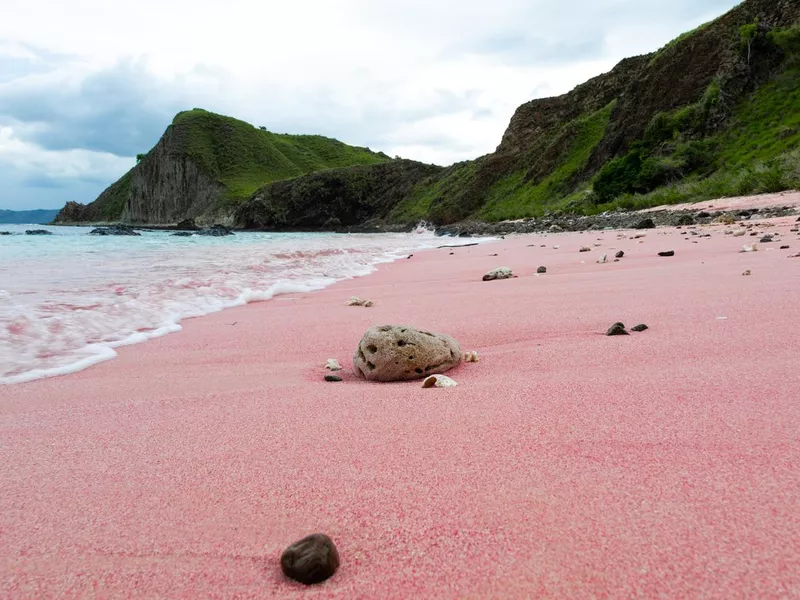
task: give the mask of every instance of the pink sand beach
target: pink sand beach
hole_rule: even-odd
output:
[[[788,598],[800,595],[800,258],[787,258],[800,250],[794,217],[754,223],[754,231],[781,234],[749,254],[738,251],[760,237],[725,235],[726,226],[519,236],[480,246],[426,251],[316,293],[291,295],[185,322],[183,332],[120,350],[119,358],[71,375],[0,388],[0,597],[5,598]],[[420,383],[370,384],[349,373],[353,350],[369,325],[398,323],[449,333],[482,358],[447,373],[460,384],[453,389],[422,389]],[[306,588],[281,574],[279,556],[287,544],[315,531],[329,534],[339,548],[342,568],[326,583]],[[650,326],[644,333],[608,338],[603,332],[616,321]],[[327,358],[337,358],[345,367],[343,383],[323,382]],[[518,278],[483,283],[482,274],[497,266],[511,266]],[[352,294],[376,301],[372,308],[345,306]]]

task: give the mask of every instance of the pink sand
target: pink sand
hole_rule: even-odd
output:
[[[651,230],[643,240],[618,239],[618,232],[515,237],[480,247],[425,252],[318,293],[286,297],[186,322],[184,332],[121,350],[119,358],[71,376],[0,388],[0,598],[569,598],[783,598],[800,596],[800,259],[788,259],[800,246],[786,219],[758,231],[779,231],[791,249],[740,253],[739,247],[756,239],[725,236],[721,226],[702,228],[714,237],[688,240],[676,229]],[[325,360],[335,356],[347,367],[363,329],[382,323],[407,323],[452,334],[482,359],[449,372],[458,388],[422,390],[419,383],[370,384],[346,372],[343,384],[323,382]],[[327,532],[339,546],[343,567],[330,581],[310,589],[288,581],[277,563],[283,547],[311,532]],[[601,334],[617,320],[650,325],[646,333],[610,338]],[[504,264],[520,274],[518,279],[483,283],[482,273]],[[598,256],[620,248],[627,254],[620,263],[596,264]],[[373,309],[344,306],[351,294],[376,300]],[[596,244],[593,253],[578,253],[579,246]],[[546,276],[533,275],[540,264],[548,267]],[[655,255],[674,248],[674,259]]]
[[[747,196],[722,198],[705,202],[663,205],[645,210],[641,212],[650,212],[666,210],[696,210],[700,211],[707,210],[717,211],[738,210],[753,208],[764,208],[784,206],[800,206],[800,191],[786,191],[777,193],[754,196]]]

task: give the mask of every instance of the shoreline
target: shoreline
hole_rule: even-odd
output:
[[[786,597],[800,585],[800,498],[799,381],[796,372],[797,328],[800,260],[786,257],[800,249],[795,218],[748,222],[757,233],[780,231],[779,241],[747,254],[737,251],[758,238],[725,236],[725,225],[515,236],[487,245],[426,250],[316,292],[294,294],[189,320],[181,332],[120,350],[118,358],[72,375],[0,388],[0,422],[8,458],[0,469],[1,585],[6,597],[74,597],[88,594],[184,597],[367,597],[400,598],[739,596]],[[447,372],[460,385],[450,390],[422,390],[419,382],[380,384],[359,381],[349,370],[353,350],[369,325],[403,323],[452,335],[482,359]],[[283,578],[277,560],[286,545],[314,531],[330,534],[339,548],[343,566],[333,578],[316,588],[303,588]],[[649,324],[649,331],[624,337],[605,337],[605,328],[619,321]],[[337,358],[345,368],[342,384],[322,381],[326,359]],[[503,264],[520,276],[507,281],[481,282],[482,274]],[[372,308],[344,306],[351,294],[376,301]],[[626,252],[620,263],[595,261],[618,250]],[[656,254],[674,248],[672,259]]]

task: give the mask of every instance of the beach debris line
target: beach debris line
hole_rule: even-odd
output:
[[[374,301],[367,299],[362,299],[356,296],[352,296],[347,303],[348,306],[357,306],[370,307],[374,305]]]
[[[451,387],[455,387],[458,385],[456,381],[447,376],[439,374],[435,374],[426,378],[423,382],[422,387],[425,388],[431,388],[435,387],[440,388]]]
[[[629,333],[626,329],[624,324],[620,322],[617,322],[608,329],[606,333],[607,336],[616,336],[629,335]]]
[[[405,381],[425,378],[435,373],[443,373],[456,366],[462,361],[463,355],[460,345],[453,337],[443,334],[424,331],[405,325],[383,325],[372,327],[366,331],[356,349],[353,360],[353,369],[356,376],[372,381],[388,382],[393,381]]]
[[[333,375],[329,374],[324,376],[324,380],[327,382],[341,382],[342,378],[336,375]]]
[[[632,330],[630,331],[638,332],[642,332],[650,328],[647,325],[642,323],[643,324],[638,324],[630,329]]]
[[[284,574],[288,577],[303,584],[310,585],[322,582],[334,575],[340,564],[340,559],[337,548],[329,536],[322,534],[313,534],[293,543],[283,553],[281,557],[281,567]]]
[[[325,368],[329,370],[334,372],[342,370],[341,366],[337,359],[331,358],[326,361]]]
[[[498,267],[487,272],[483,277],[483,281],[489,281],[507,279],[513,278],[514,276],[511,268],[507,267]]]
[[[479,362],[480,359],[477,351],[469,351],[465,352],[463,358],[464,362],[470,363]]]

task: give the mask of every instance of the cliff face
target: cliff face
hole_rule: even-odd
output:
[[[129,190],[120,218],[122,222],[137,223],[172,223],[188,218],[198,218],[202,222],[202,217],[216,207],[226,190],[225,186],[206,171],[201,168],[197,161],[180,150],[175,138],[178,134],[171,125],[151,152],[131,171]]]

